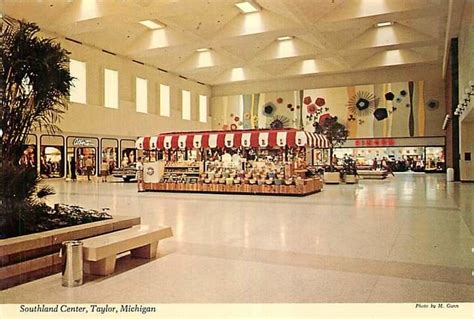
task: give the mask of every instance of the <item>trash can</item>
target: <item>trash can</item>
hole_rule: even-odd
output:
[[[79,286],[83,284],[83,242],[76,240],[63,242],[60,251],[59,256],[62,260],[62,286],[67,287],[74,287]]]
[[[447,182],[453,182],[454,180],[454,169],[452,168],[447,168]]]

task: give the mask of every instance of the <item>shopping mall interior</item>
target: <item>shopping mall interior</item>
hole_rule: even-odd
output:
[[[474,302],[474,110],[474,0],[255,0],[17,1],[3,0],[2,18],[13,30],[22,20],[39,25],[38,36],[51,38],[69,53],[68,68],[73,79],[58,131],[31,128],[24,143],[19,165],[34,167],[43,184],[52,186],[56,192],[45,200],[51,206],[60,203],[106,212],[115,219],[122,215],[139,219],[138,225],[119,231],[106,230],[98,237],[145,227],[165,227],[171,231],[160,238],[156,258],[135,258],[136,250],[155,245],[128,247],[114,253],[112,270],[103,265],[106,276],[93,272],[103,260],[84,259],[89,268],[79,287],[63,287],[65,274],[56,267],[61,260],[45,248],[52,257],[47,267],[30,258],[31,273],[20,275],[8,257],[2,259],[0,302],[4,304],[113,303],[159,304],[164,303],[367,303]],[[89,235],[70,239],[84,239],[84,257],[98,241]],[[2,245],[17,238],[0,239]],[[38,240],[42,234],[27,235]]]

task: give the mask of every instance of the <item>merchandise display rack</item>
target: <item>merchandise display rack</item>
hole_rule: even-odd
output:
[[[320,192],[322,190],[323,184],[319,178],[311,178],[303,180],[303,185],[261,185],[239,184],[230,185],[224,184],[187,183],[144,183],[144,189],[148,191],[171,192],[206,193],[219,193],[226,194],[249,195],[267,195],[290,196],[305,196]]]

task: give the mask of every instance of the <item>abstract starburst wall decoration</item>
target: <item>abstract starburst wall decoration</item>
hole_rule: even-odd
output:
[[[270,124],[270,128],[275,129],[287,128],[289,125],[290,121],[288,117],[281,115],[277,115],[275,116],[274,116],[272,121]]]
[[[378,100],[373,93],[365,91],[359,91],[350,98],[347,104],[349,112],[357,116],[366,116],[372,113],[378,104]]]

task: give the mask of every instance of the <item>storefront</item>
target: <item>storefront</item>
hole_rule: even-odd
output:
[[[22,166],[37,167],[38,163],[37,156],[37,144],[38,140],[36,135],[28,135],[26,142],[24,145],[20,159],[19,164]]]
[[[87,175],[86,166],[86,161],[89,157],[91,159],[93,164],[92,169],[92,175],[96,175],[97,171],[98,155],[99,139],[95,137],[89,137],[67,136],[67,151],[68,171],[68,175],[72,174],[70,164],[73,157],[75,158],[76,166],[76,174],[79,176],[83,176]]]
[[[121,139],[120,142],[120,164],[119,162],[120,167],[123,167],[136,162],[137,158],[137,152],[135,142],[137,141],[130,139]]]
[[[343,147],[334,149],[334,153],[338,159],[343,159],[346,155],[355,158],[358,169],[379,168],[382,160],[386,161],[387,165],[391,165],[392,170],[398,172],[408,171],[419,172],[444,172],[446,168],[445,163],[445,149],[444,145],[445,141],[444,137],[416,137],[412,138],[391,138],[369,139],[348,139]]]
[[[143,190],[251,194],[269,194],[302,196],[320,191],[322,187],[321,179],[309,172],[306,157],[306,149],[329,147],[327,140],[323,135],[292,129],[267,130],[218,131],[200,132],[166,133],[151,137],[142,137],[137,140],[136,147],[145,157]],[[152,161],[162,156],[164,160]]]
[[[113,169],[119,166],[118,164],[119,160],[119,151],[118,149],[119,143],[118,139],[114,138],[101,138],[100,142],[101,146],[101,162],[105,160],[108,163],[109,167],[109,173],[111,173]]]
[[[40,140],[40,175],[44,178],[57,178],[64,177],[65,173],[64,150],[64,136],[45,135],[41,135]]]

